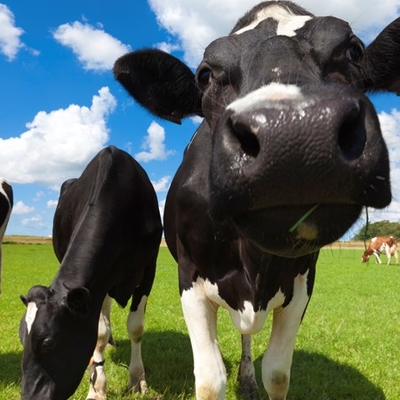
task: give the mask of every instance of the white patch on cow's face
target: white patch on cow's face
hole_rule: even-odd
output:
[[[313,18],[310,16],[302,16],[294,15],[284,8],[278,5],[274,5],[266,8],[258,12],[255,19],[247,26],[233,33],[236,35],[238,35],[253,29],[263,21],[267,19],[267,18],[271,18],[278,22],[277,35],[287,36],[292,37],[296,35],[296,31],[304,26],[306,22]]]
[[[38,308],[35,302],[29,302],[27,306],[26,316],[25,317],[25,321],[27,325],[27,329],[29,335],[33,324],[35,320],[38,309]]]
[[[301,102],[304,98],[299,87],[292,85],[286,85],[278,83],[273,83],[263,86],[241,98],[237,99],[226,108],[234,111],[236,113],[240,113],[250,111],[256,109],[259,105],[267,102],[270,103],[268,107],[280,108],[279,101],[285,100],[292,101]]]

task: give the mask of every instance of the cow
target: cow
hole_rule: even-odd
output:
[[[184,117],[196,115],[204,118],[185,150],[182,162],[173,179],[167,195],[164,213],[164,231],[167,244],[178,265],[181,303],[192,346],[196,399],[223,399],[226,391],[226,371],[217,338],[217,309],[222,307],[228,310],[233,323],[242,335],[242,354],[238,374],[239,386],[247,398],[257,398],[258,389],[251,353],[251,336],[262,329],[268,313],[274,312],[269,344],[262,361],[262,382],[271,400],[286,400],[296,335],[312,294],[318,253],[321,247],[341,237],[359,217],[364,206],[379,208],[387,206],[391,200],[389,160],[376,112],[366,96],[367,91],[400,91],[400,19],[394,20],[367,48],[352,31],[347,22],[333,17],[318,17],[288,1],[266,1],[256,6],[243,16],[228,35],[217,39],[206,47],[203,58],[195,73],[180,60],[157,49],[142,49],[123,55],[114,64],[114,76],[137,102],[154,115],[179,124]]]
[[[394,256],[396,261],[396,266],[398,263],[398,256],[397,243],[397,239],[392,236],[386,237],[376,237],[372,238],[370,243],[368,247],[365,251],[362,256],[362,262],[364,263],[368,261],[370,256],[374,255],[378,264],[382,264],[380,257],[380,253],[385,253],[387,257],[387,265],[389,265],[392,256]]]
[[[20,337],[23,344],[22,373],[22,399],[43,399],[60,400],[69,398],[76,390],[93,354],[90,370],[90,387],[88,399],[106,399],[106,386],[104,370],[104,350],[110,338],[110,323],[109,319],[110,297],[115,299],[124,308],[132,297],[127,326],[131,344],[130,379],[129,388],[143,392],[146,388],[141,352],[141,340],[143,333],[145,307],[155,275],[156,260],[161,239],[162,228],[157,199],[152,185],[146,173],[129,154],[113,146],[109,146],[98,153],[88,165],[78,179],[67,180],[62,185],[53,223],[53,247],[61,266],[49,287],[37,285],[30,288],[28,295],[20,297],[27,308],[20,325]]]
[[[9,220],[10,216],[13,206],[13,193],[12,186],[5,179],[0,177],[0,294],[2,290],[2,243],[4,236]]]

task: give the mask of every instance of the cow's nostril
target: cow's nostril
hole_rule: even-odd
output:
[[[347,109],[339,127],[338,136],[338,145],[345,159],[350,161],[358,158],[362,155],[366,141],[366,131],[364,123],[364,115],[365,113],[362,107],[361,108],[355,104],[351,108]]]
[[[254,158],[259,154],[260,149],[260,145],[257,136],[256,137],[259,127],[255,126],[257,125],[252,126],[250,122],[245,118],[243,119],[239,117],[233,116],[229,119],[231,127],[233,133],[239,142],[242,150],[244,153]]]

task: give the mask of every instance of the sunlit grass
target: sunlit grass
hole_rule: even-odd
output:
[[[400,267],[360,263],[362,249],[323,249],[318,263],[316,283],[312,299],[299,332],[293,364],[288,400],[400,400]],[[146,369],[149,392],[143,399],[194,399],[191,347],[180,307],[176,265],[166,248],[161,247],[155,284],[147,307],[145,335],[143,341],[143,356]],[[0,400],[15,400],[20,398],[20,364],[22,348],[18,338],[19,321],[25,309],[18,295],[25,294],[33,284],[49,284],[54,276],[58,265],[50,245],[4,245],[3,292],[0,298]],[[143,397],[126,393],[130,345],[125,332],[127,311],[114,306],[112,311],[113,333],[118,347],[108,349],[106,366],[108,374],[109,400],[122,400]],[[219,326],[220,342],[229,377],[227,399],[238,399],[236,380],[240,350],[240,337],[232,325],[226,311],[220,310]],[[269,318],[266,327],[254,337],[253,350],[261,399],[268,399],[261,385],[261,359],[268,342],[270,323]],[[85,399],[88,387],[86,375],[72,399]]]

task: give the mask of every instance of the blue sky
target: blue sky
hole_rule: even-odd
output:
[[[0,174],[12,183],[14,191],[14,208],[6,234],[47,236],[51,234],[53,217],[61,183],[68,178],[78,177],[87,164],[100,149],[111,144],[127,151],[138,160],[147,172],[156,189],[161,211],[170,182],[181,161],[183,150],[200,121],[189,119],[179,126],[152,117],[133,101],[113,78],[111,68],[116,58],[129,51],[146,47],[157,47],[173,53],[195,68],[206,45],[216,37],[226,34],[241,15],[259,1],[254,0],[141,0],[102,2],[92,0],[60,2],[45,0],[33,2],[16,0],[0,2]],[[367,43],[389,22],[400,15],[400,0],[351,0],[328,5],[318,0],[304,0],[297,3],[318,15],[336,15],[350,22],[356,34]],[[374,95],[372,99],[378,111],[391,156],[394,202],[388,209],[369,213],[372,220],[388,219],[394,221],[400,221],[400,126],[400,96]]]

